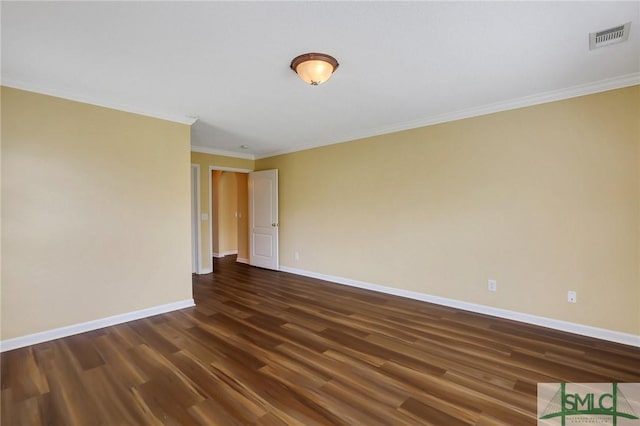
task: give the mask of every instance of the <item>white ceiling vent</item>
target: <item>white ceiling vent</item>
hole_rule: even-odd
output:
[[[631,22],[618,26],[597,32],[589,33],[589,44],[590,50],[626,41],[628,39]]]

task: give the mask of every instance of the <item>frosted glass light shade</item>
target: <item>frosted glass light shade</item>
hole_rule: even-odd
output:
[[[292,70],[294,70],[302,80],[312,85],[318,85],[327,81],[335,70],[339,65],[336,59],[328,55],[320,53],[307,53],[299,56],[293,59],[290,66]]]

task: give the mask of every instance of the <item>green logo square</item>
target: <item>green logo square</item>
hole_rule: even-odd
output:
[[[587,425],[640,426],[640,419],[638,415],[640,411],[640,383],[539,383],[537,404],[538,410],[538,425]]]

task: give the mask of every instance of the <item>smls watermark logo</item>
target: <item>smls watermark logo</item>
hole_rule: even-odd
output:
[[[538,425],[561,425],[574,424],[628,426],[640,426],[640,383],[539,383],[537,404],[538,410]]]

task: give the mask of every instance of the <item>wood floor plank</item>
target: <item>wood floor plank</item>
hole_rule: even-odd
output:
[[[410,397],[400,408],[412,414],[418,419],[428,419],[429,424],[457,426],[467,426],[474,423],[469,423],[444,412],[437,408],[419,401]]]
[[[120,423],[142,425],[153,424],[153,420],[145,411],[141,409],[133,398],[131,398],[130,389],[126,385],[119,381],[118,376],[114,375],[109,365],[104,365],[84,372],[81,378],[84,385],[85,389],[90,390],[90,394],[97,408],[97,418],[101,419],[103,424],[116,424]]]
[[[262,400],[246,393],[232,378],[228,378],[225,374],[220,374],[210,365],[204,364],[185,350],[173,355],[174,363],[185,372],[185,373],[206,395],[211,396],[206,400],[215,400],[215,405],[200,403],[193,405],[200,407],[201,415],[206,417],[209,409],[215,406],[222,408],[226,416],[231,416],[244,424],[253,422],[267,413]]]
[[[0,354],[0,425],[8,425],[364,425],[496,425],[536,425],[536,395],[538,382],[640,382],[640,349],[563,332],[284,273],[255,268],[235,262],[233,256],[214,260],[216,274],[192,276],[196,306]]]
[[[46,348],[41,348],[35,353],[38,364],[45,374],[50,391],[46,394],[49,398],[42,402],[43,408],[49,410],[43,417],[52,419],[53,424],[88,424],[95,421],[98,410],[92,397],[92,393],[84,386],[81,376],[84,371],[81,366],[72,355],[64,338],[45,344]]]
[[[87,333],[69,336],[66,340],[71,352],[83,369],[87,370],[101,366],[105,364],[104,360],[94,346],[92,337],[96,336],[97,334]]]
[[[11,389],[11,396],[12,400],[17,402],[36,397],[49,392],[48,384],[44,375],[38,366],[34,357],[33,348],[23,348],[15,351],[8,352],[6,357],[3,357],[2,370],[2,389]]]

